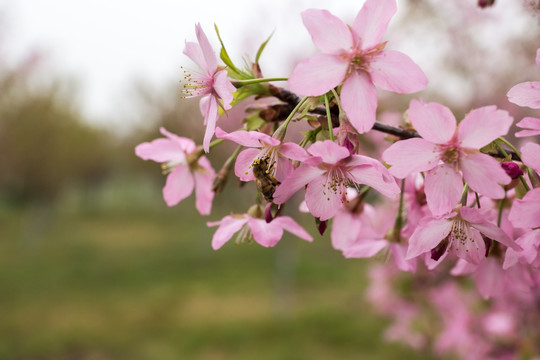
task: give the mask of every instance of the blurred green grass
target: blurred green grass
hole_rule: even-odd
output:
[[[228,207],[216,205],[215,214],[205,219],[191,210],[193,199],[188,199],[178,207],[166,208],[159,197],[159,188],[148,191],[156,200],[146,201],[144,193],[118,189],[117,195],[122,199],[114,206],[71,206],[69,200],[54,206],[46,205],[22,208],[0,208],[0,359],[36,360],[185,359],[383,359],[423,358],[418,354],[401,346],[384,342],[380,337],[386,323],[374,314],[363,298],[366,261],[346,260],[331,248],[327,237],[316,236],[313,245],[288,235],[272,250],[248,244],[235,246],[233,241],[215,253],[209,244],[214,230],[205,225],[205,221],[218,219],[229,211]],[[308,230],[313,234],[315,228],[308,223]]]

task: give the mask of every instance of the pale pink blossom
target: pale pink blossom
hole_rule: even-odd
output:
[[[515,134],[516,137],[522,137],[535,136],[540,135],[540,119],[538,118],[530,117],[526,117],[516,124],[516,126],[525,129],[517,132]]]
[[[540,109],[540,81],[530,81],[528,82],[524,82],[516,85],[509,90],[507,94],[509,101],[520,106],[533,108],[534,109]],[[540,49],[538,49],[536,55],[536,64],[540,69]]]
[[[522,249],[509,236],[491,221],[491,215],[480,209],[464,207],[459,207],[456,211],[448,214],[441,218],[428,218],[421,222],[410,238],[406,259],[410,259],[432,250],[438,247],[448,252],[450,252],[472,264],[479,264],[486,256],[486,248],[482,234],[488,238],[499,242],[518,251]]]
[[[202,29],[200,24],[196,24],[195,29],[198,43],[192,42],[186,42],[184,50],[184,54],[190,58],[201,68],[202,72],[186,72],[185,78],[186,82],[182,91],[186,97],[199,96],[203,96],[200,101],[200,110],[204,118],[204,124],[206,127],[203,143],[204,152],[209,152],[209,145],[214,133],[215,126],[219,116],[219,106],[226,110],[230,109],[233,98],[233,93],[236,89],[232,84],[228,78],[227,71],[218,67],[217,59],[208,39]]]
[[[162,163],[163,173],[168,174],[166,183],[163,189],[163,196],[168,206],[174,206],[187,197],[192,193],[194,188],[196,193],[196,207],[201,215],[208,215],[211,210],[214,193],[211,189],[215,173],[210,163],[206,157],[202,156],[198,158],[194,155],[198,150],[194,142],[190,139],[178,136],[169,132],[162,127],[159,131],[166,137],[157,139],[150,142],[142,143],[136,146],[135,151],[136,155],[145,160],[151,160]]]
[[[502,168],[499,162],[489,155],[482,153],[478,150],[502,135],[506,135],[513,121],[512,117],[505,111],[492,106],[488,106],[472,110],[456,127],[456,118],[447,107],[436,103],[426,103],[412,99],[409,110],[409,119],[422,138],[415,138],[399,141],[390,146],[383,154],[384,161],[391,165],[390,173],[399,178],[403,178],[414,172],[426,172],[425,183],[425,192],[429,208],[434,215],[440,216],[454,208],[460,199],[463,188],[463,178],[473,191],[490,198],[499,199],[504,197],[505,191],[499,184],[507,184],[512,180]]]
[[[241,181],[251,181],[255,179],[252,170],[252,165],[255,159],[262,159],[266,161],[270,168],[269,175],[274,176],[280,183],[293,169],[293,164],[286,158],[294,160],[302,161],[309,157],[305,149],[294,143],[288,142],[284,143],[277,139],[264,133],[255,131],[245,131],[243,130],[227,133],[218,127],[216,130],[216,137],[226,139],[234,142],[247,148],[238,154],[235,165],[235,173]]]
[[[515,199],[509,214],[509,219],[515,227],[530,229],[540,227],[540,188],[537,188],[530,191],[521,199]]]
[[[299,225],[291,218],[287,216],[280,216],[275,218],[269,223],[264,219],[251,216],[248,214],[236,214],[225,216],[221,221],[215,222],[207,222],[208,226],[219,226],[212,239],[212,247],[215,251],[220,248],[227,242],[228,242],[235,233],[240,232],[238,236],[239,241],[250,241],[253,239],[262,246],[267,247],[272,247],[276,245],[282,237],[285,230],[309,242],[313,241],[312,237]]]
[[[532,169],[540,175],[540,145],[535,143],[526,143],[521,149],[521,158],[524,164]]]
[[[302,19],[315,44],[323,53],[306,59],[298,64],[289,78],[291,90],[304,96],[320,96],[342,83],[340,98],[344,110],[352,125],[361,133],[369,132],[375,121],[377,102],[377,95],[375,85],[383,89],[400,93],[413,93],[424,89],[427,84],[427,79],[421,69],[405,54],[392,50],[384,50],[386,43],[380,41],[397,9],[395,0],[367,0],[350,27],[326,10],[308,9],[302,13]]]
[[[395,198],[400,191],[394,179],[388,172],[384,166],[374,159],[364,156],[351,154],[347,148],[338,145],[330,140],[316,142],[307,149],[311,157],[302,162],[300,166],[291,172],[274,193],[274,203],[283,204],[296,192],[307,185],[305,198],[307,207],[312,215],[323,221],[333,217],[346,200],[347,186],[358,186],[355,184],[364,184],[370,186],[388,197]]]
[[[523,264],[529,264],[536,268],[540,268],[540,229],[534,229],[526,232],[516,240],[516,243],[522,247],[522,251],[516,251],[512,249],[507,249],[503,265],[503,269],[507,269],[515,265],[519,262]]]

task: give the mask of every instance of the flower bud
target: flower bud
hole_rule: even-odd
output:
[[[501,166],[505,171],[512,179],[516,179],[523,175],[524,174],[520,167],[516,163],[509,161],[511,162],[502,162]]]

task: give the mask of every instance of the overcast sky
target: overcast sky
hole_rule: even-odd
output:
[[[146,81],[157,86],[178,82],[182,77],[181,65],[189,65],[190,61],[182,53],[185,40],[195,40],[194,24],[199,21],[217,50],[219,48],[212,24],[217,23],[231,55],[238,63],[247,50],[253,55],[259,44],[275,29],[275,33],[261,62],[266,76],[287,76],[290,72],[293,60],[298,60],[316,51],[301,21],[300,12],[307,8],[325,8],[348,22],[353,20],[363,1],[285,0],[198,0],[13,0],[0,0],[3,48],[9,61],[15,62],[33,51],[43,53],[46,71],[78,80],[80,87],[80,104],[91,119],[102,122],[118,116],[120,104],[124,103],[135,78]],[[409,55],[421,65],[431,81],[434,76],[425,61],[426,56],[418,51],[409,51]],[[511,19],[511,11],[502,7],[491,10]],[[499,37],[497,28],[488,31],[488,39],[495,40]],[[477,0],[454,0],[474,7]],[[422,39],[416,39],[414,43],[426,47]],[[406,1],[398,0],[398,7],[405,6]]]

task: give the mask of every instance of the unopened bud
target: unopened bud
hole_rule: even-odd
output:
[[[320,235],[324,235],[325,230],[326,232],[327,225],[327,221],[320,221],[320,219],[318,218],[316,218],[316,222],[318,230],[320,234]]]
[[[505,171],[512,179],[516,179],[523,175],[524,174],[519,165],[513,162],[502,162],[501,166]]]
[[[449,245],[449,243],[448,238],[445,238],[434,248],[431,251],[431,259],[435,261],[437,261],[443,256],[447,249]]]
[[[478,0],[478,6],[482,8],[484,8],[489,7],[494,5],[495,1],[496,0]]]

